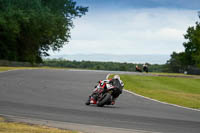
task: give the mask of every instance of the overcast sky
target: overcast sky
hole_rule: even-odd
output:
[[[69,43],[64,46],[59,52],[50,52],[51,55],[78,54],[91,54],[95,53],[100,54],[121,54],[119,55],[134,54],[132,55],[138,54],[142,55],[147,54],[164,54],[169,55],[174,51],[179,52],[184,50],[182,43],[185,41],[183,35],[186,31],[189,26],[193,26],[198,19],[197,12],[200,8],[200,0],[77,0],[79,5],[89,6],[89,12],[84,16],[80,18],[75,19],[74,22],[75,27],[71,31],[71,35],[72,37]]]

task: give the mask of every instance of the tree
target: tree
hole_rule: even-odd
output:
[[[179,72],[185,70],[186,70],[190,67],[199,67],[200,69],[200,23],[198,22],[196,22],[196,25],[188,28],[187,31],[187,32],[184,36],[184,37],[187,41],[188,42],[184,42],[183,45],[185,47],[185,51],[180,53],[173,52],[172,56],[171,54],[171,59],[167,61],[167,65],[172,72]],[[200,19],[200,16],[199,17]]]
[[[189,40],[188,41],[188,42],[183,43],[183,44],[185,48],[185,52],[187,61],[188,61],[188,65],[190,65],[199,66],[200,68],[200,23],[198,22],[196,22],[196,26],[190,27],[188,28],[187,32],[188,33],[184,35],[185,39]]]
[[[171,72],[175,72],[177,73],[185,71],[187,68],[187,60],[185,60],[186,56],[185,52],[178,53],[174,52],[173,53],[171,56],[170,60],[167,61],[167,65],[169,70],[167,71]]]
[[[73,28],[73,19],[77,17],[81,17],[83,15],[88,11],[88,7],[76,6],[76,2],[72,0],[61,0],[57,1],[53,0],[0,0],[0,59],[4,59],[18,61],[40,62],[42,61],[42,56],[48,56],[48,50],[52,49],[53,50],[60,50],[65,43],[69,42],[70,34],[70,29]]]

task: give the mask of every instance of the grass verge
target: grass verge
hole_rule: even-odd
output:
[[[197,109],[200,109],[200,79],[189,78],[175,77],[171,77],[153,76],[149,76],[129,75],[120,75],[122,80],[124,81],[125,87],[128,90],[147,97],[161,101],[178,105]]]
[[[15,70],[26,69],[70,69],[68,68],[53,67],[1,67],[0,65],[0,72],[11,70]]]
[[[2,118],[0,116],[0,133],[80,133],[76,131],[62,130],[56,128],[52,128],[44,126],[34,125],[30,125],[22,123],[11,122],[7,122]]]

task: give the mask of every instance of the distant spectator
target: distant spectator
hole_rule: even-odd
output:
[[[136,65],[136,71],[138,72],[142,72],[141,67],[140,69],[138,65]]]
[[[144,70],[147,74],[148,72],[148,68],[147,64],[144,64],[143,67],[143,72]]]

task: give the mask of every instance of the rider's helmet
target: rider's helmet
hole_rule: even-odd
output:
[[[117,79],[120,80],[120,76],[119,75],[115,75],[113,78],[113,79]]]

